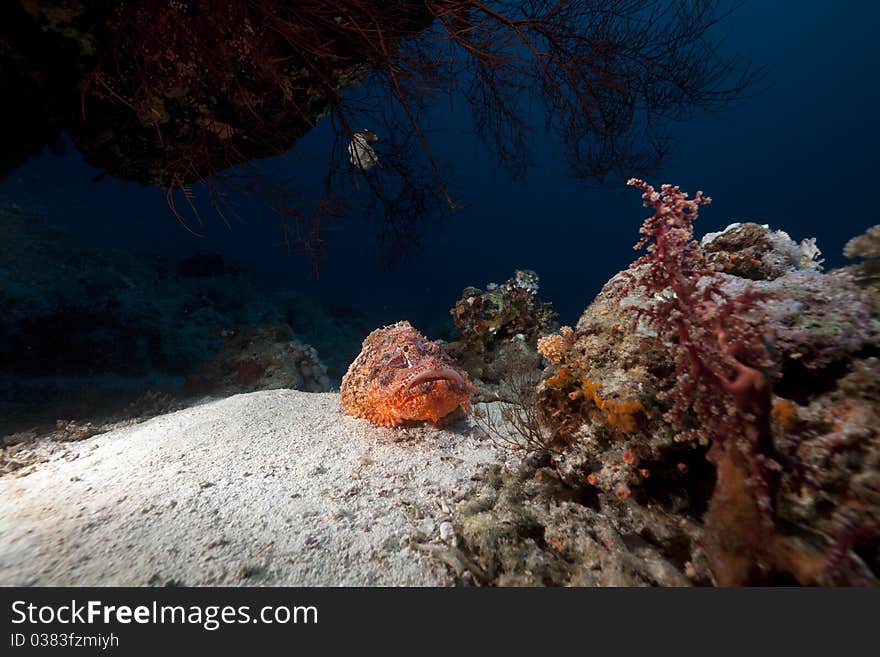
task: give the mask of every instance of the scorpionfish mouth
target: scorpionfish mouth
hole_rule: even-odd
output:
[[[460,373],[450,367],[439,367],[423,371],[405,383],[396,404],[399,416],[403,419],[412,420],[429,420],[435,422],[455,411],[460,407],[467,405],[472,387]]]
[[[448,367],[443,367],[427,370],[422,372],[408,381],[405,387],[405,393],[419,393],[423,394],[427,391],[424,384],[428,384],[438,382],[446,382],[449,388],[455,390],[465,390],[468,386],[460,373],[453,369]]]

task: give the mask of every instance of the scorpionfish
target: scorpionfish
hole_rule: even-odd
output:
[[[443,353],[437,343],[428,340],[406,320],[375,330],[364,340],[361,352],[352,363],[343,378],[340,392],[343,412],[352,416],[367,419],[377,425],[391,427],[425,420],[438,427],[469,412],[469,398],[475,387],[469,380],[466,372],[459,368],[449,356]]]

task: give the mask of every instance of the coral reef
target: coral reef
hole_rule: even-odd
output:
[[[689,586],[693,581],[684,573],[690,569],[686,557],[698,543],[699,527],[694,523],[663,510],[648,514],[636,506],[623,515],[619,509],[624,505],[615,498],[606,499],[577,491],[561,483],[549,469],[538,464],[525,463],[511,475],[497,466],[488,468],[479,476],[489,491],[458,506],[454,518],[460,551],[478,567],[484,582],[502,586]]]
[[[470,344],[481,343],[488,348],[500,340],[522,334],[531,344],[537,340],[538,335],[552,327],[555,317],[551,304],[540,301],[537,295],[539,288],[539,279],[536,273],[528,270],[517,270],[513,277],[500,285],[490,283],[485,290],[466,288],[450,313],[463,340]]]
[[[700,540],[689,547],[690,576],[696,582],[730,584],[794,581],[806,584],[862,584],[876,580],[878,539],[877,455],[880,439],[876,417],[880,344],[880,314],[872,296],[860,287],[850,269],[821,273],[810,240],[799,244],[756,224],[741,224],[701,243],[692,239],[692,223],[703,197],[690,198],[673,186],[658,192],[636,180],[654,214],[645,223],[642,243],[649,250],[631,269],[612,278],[583,315],[573,333],[543,338],[541,346],[552,365],[538,389],[538,403],[554,429],[553,465],[566,482],[618,500],[621,532],[634,507],[644,514],[673,512],[700,527]]]
[[[554,329],[556,315],[551,304],[541,301],[538,295],[539,279],[535,271],[521,270],[515,272],[514,276],[501,285],[489,284],[485,290],[471,287],[464,289],[461,298],[450,311],[460,338],[444,346],[445,350],[456,359],[475,381],[481,398],[493,399],[498,397],[498,384],[515,370],[528,369],[541,369],[540,358],[537,352],[537,337]]]

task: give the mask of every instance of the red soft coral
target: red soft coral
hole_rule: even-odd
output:
[[[628,294],[642,288],[648,301],[634,310],[669,343],[675,370],[672,386],[666,394],[673,403],[665,418],[680,432],[677,440],[697,439],[712,446],[708,456],[718,469],[718,477],[706,520],[705,549],[717,581],[724,584],[740,584],[758,581],[774,568],[791,569],[790,564],[781,565],[773,547],[778,543],[772,503],[776,464],[773,459],[770,429],[771,385],[761,368],[767,364],[767,353],[759,322],[753,321],[767,295],[751,290],[734,296],[723,290],[723,278],[706,265],[698,245],[693,239],[693,221],[697,218],[699,206],[712,202],[699,191],[693,199],[674,185],[662,185],[660,193],[643,180],[631,179],[628,184],[643,190],[644,205],[655,212],[644,221],[637,249],[646,248],[646,254],[633,263]]]
[[[711,203],[700,191],[692,199],[677,186],[662,185],[660,193],[643,180],[631,179],[627,184],[641,189],[645,207],[653,208],[654,214],[646,219],[641,229],[643,237],[633,248],[646,250],[646,254],[633,263],[628,293],[642,287],[649,302],[634,309],[670,343],[676,368],[674,385],[667,395],[674,402],[666,418],[682,432],[680,439],[698,438],[704,443],[722,440],[757,412],[763,413],[762,402],[769,394],[769,385],[759,368],[766,363],[767,355],[759,327],[748,318],[768,296],[752,290],[733,297],[723,290],[721,277],[705,264],[697,243],[693,239],[693,221],[697,218],[699,206]]]

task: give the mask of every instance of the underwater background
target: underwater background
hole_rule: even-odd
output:
[[[198,355],[216,351],[224,334],[246,326],[290,325],[295,339],[313,347],[329,371],[315,373],[314,389],[335,386],[371,328],[406,319],[432,338],[455,335],[449,311],[466,287],[505,281],[517,270],[530,269],[540,274],[540,298],[552,302],[562,324],[574,324],[604,283],[635,258],[632,248],[645,213],[636,194],[617,173],[587,185],[570,176],[560,140],[539,130],[529,136],[530,168],[517,179],[503,170],[475,134],[474,118],[458,92],[431,99],[426,115],[426,133],[456,201],[465,207],[419,223],[390,260],[380,239],[381,221],[354,212],[326,221],[324,253],[318,262],[285,245],[276,215],[246,195],[238,200],[238,217],[228,224],[212,213],[204,192],[193,188],[204,222],[193,233],[169,211],[163,190],[117,179],[87,164],[67,137],[27,161],[0,180],[0,200],[5,208],[40,218],[41,232],[19,231],[1,247],[21,271],[30,252],[34,281],[42,268],[53,281],[91,280],[80,287],[84,296],[95,292],[95,270],[116,271],[113,280],[129,279],[112,312],[150,306],[159,341],[175,331],[171,310],[207,315],[199,324],[212,327],[212,335],[177,333],[184,346],[145,347],[162,353],[161,376],[150,362],[105,368],[135,387],[173,387],[200,365]],[[795,241],[815,236],[827,268],[843,265],[843,243],[877,222],[875,182],[880,146],[876,64],[880,51],[875,32],[880,6],[871,2],[792,1],[766,3],[753,0],[743,3],[714,28],[720,52],[752,62],[761,72],[745,94],[722,111],[701,113],[669,125],[669,153],[645,177],[655,185],[670,182],[692,192],[702,190],[714,199],[695,225],[698,236],[737,221],[754,221],[787,231]],[[260,168],[272,177],[296,181],[298,188],[317,195],[334,133],[329,120],[323,120],[283,155],[263,160]],[[107,360],[130,361],[128,347],[111,339],[56,368],[58,400],[77,387],[78,374],[103,375],[94,354],[105,353]],[[34,322],[35,350],[61,349],[69,323],[91,321],[68,311],[49,326]],[[5,376],[43,375],[54,367],[26,354],[3,366]],[[379,93],[367,82],[344,92],[351,95]],[[97,323],[92,333],[98,341],[106,324]],[[380,126],[364,125],[377,133],[383,142]]]

